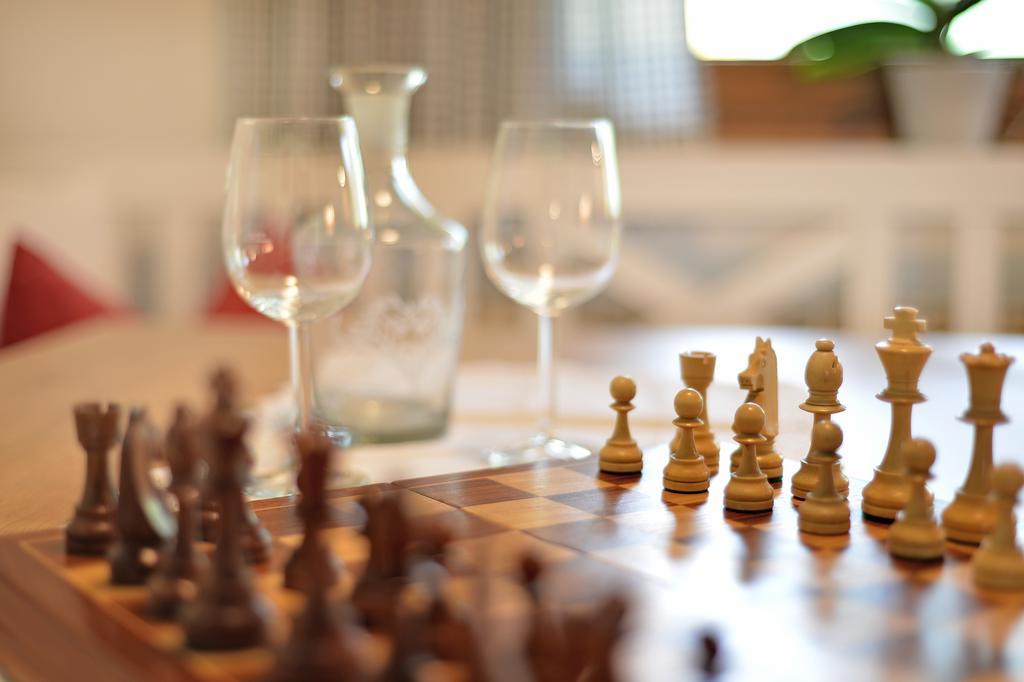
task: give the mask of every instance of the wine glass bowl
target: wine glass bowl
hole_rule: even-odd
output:
[[[590,121],[504,122],[496,142],[494,165],[489,182],[481,241],[486,272],[494,284],[506,295],[542,316],[557,316],[565,310],[587,301],[606,287],[617,266],[621,210],[613,128],[607,120]]]
[[[354,124],[348,117],[321,119],[240,119],[237,123],[227,184],[228,193],[223,222],[223,245],[228,275],[239,294],[258,312],[286,324],[312,321],[342,310],[358,293],[369,270],[373,233],[369,222],[363,186],[362,168]]]
[[[592,453],[587,449],[554,437],[555,391],[553,344],[553,318],[599,294],[608,284],[617,266],[621,228],[621,200],[613,127],[607,120],[504,121],[497,138],[479,239],[486,274],[501,292],[538,315],[538,365],[541,393],[541,416],[537,434],[522,446],[489,451],[487,458],[495,465],[549,458],[582,458]]]

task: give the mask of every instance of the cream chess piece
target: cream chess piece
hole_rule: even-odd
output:
[[[677,416],[673,423],[682,435],[679,446],[670,454],[670,458],[663,472],[663,486],[667,491],[685,493],[701,493],[707,491],[709,486],[709,472],[704,459],[698,451],[695,439],[695,433],[702,423],[699,417],[703,408],[703,401],[698,391],[690,387],[678,392],[673,403]]]
[[[996,510],[989,496],[993,455],[993,426],[1009,421],[1001,410],[1002,389],[1005,377],[1013,357],[996,353],[992,344],[984,343],[976,356],[964,352],[960,357],[968,372],[970,391],[970,406],[959,419],[974,425],[975,435],[970,467],[964,484],[956,493],[954,501],[942,513],[943,527],[949,539],[961,543],[977,545],[995,526]]]
[[[887,376],[887,388],[876,397],[891,404],[891,427],[887,450],[872,479],[863,489],[862,511],[865,517],[890,523],[907,503],[910,496],[910,486],[906,476],[902,449],[903,443],[911,438],[912,405],[926,401],[926,397],[918,390],[918,381],[932,349],[917,338],[917,333],[926,329],[926,321],[917,317],[918,312],[915,308],[899,306],[894,309],[894,316],[886,317],[884,326],[892,331],[891,337],[875,346]]]
[[[838,400],[838,392],[843,380],[843,369],[834,352],[834,341],[819,338],[816,342],[816,351],[810,356],[805,369],[805,382],[809,390],[808,399],[798,407],[803,410],[813,414],[813,425],[831,421],[831,415],[846,409]],[[802,461],[800,470],[793,476],[791,486],[792,497],[803,500],[811,490],[815,489],[822,460],[813,444],[814,427],[812,427],[812,442],[808,453]],[[840,457],[829,458],[829,463],[834,465],[832,472],[835,488],[844,499],[848,495],[849,483],[842,471]]]
[[[932,444],[924,439],[910,439],[904,442],[902,451],[911,490],[909,500],[890,529],[889,540],[889,552],[895,557],[923,561],[941,560],[945,550],[945,534],[935,520],[931,499],[925,484],[930,475],[930,469],[935,460],[935,450]]]
[[[601,471],[619,474],[629,474],[641,472],[643,464],[643,453],[631,435],[628,422],[628,412],[635,409],[631,402],[636,393],[636,384],[630,377],[616,376],[610,384],[610,392],[614,402],[609,406],[617,413],[613,433],[599,452],[599,467]]]
[[[778,380],[777,359],[770,340],[757,337],[754,350],[749,356],[747,369],[738,375],[739,387],[749,390],[746,401],[757,404],[765,412],[765,423],[763,431],[764,441],[757,445],[757,463],[772,484],[782,481],[782,456],[775,451],[774,444],[779,431],[778,416]],[[731,470],[736,472],[742,451],[742,446],[731,454]]]
[[[1002,464],[993,471],[991,482],[997,510],[997,519],[994,532],[985,538],[972,560],[975,585],[982,588],[1005,591],[1024,591],[1024,554],[1016,541],[1017,524],[1014,510],[1020,490],[1024,484],[1024,473],[1016,464]]]
[[[750,401],[740,406],[735,413],[733,429],[736,434],[734,440],[740,444],[741,455],[737,469],[732,473],[724,491],[724,505],[726,510],[746,512],[765,512],[773,510],[774,498],[774,489],[758,465],[757,447],[764,442],[765,413],[761,406]]]
[[[695,389],[700,395],[703,406],[700,416],[701,424],[694,432],[697,451],[703,458],[711,476],[717,474],[719,468],[720,448],[710,427],[708,416],[708,408],[707,389],[713,380],[716,358],[713,353],[702,351],[692,351],[679,354],[681,377],[686,387]],[[677,429],[669,450],[674,453],[678,450],[683,433],[682,429]]]
[[[850,508],[846,497],[837,490],[833,473],[839,457],[836,453],[843,440],[842,430],[838,425],[828,420],[816,422],[812,429],[811,452],[819,472],[814,489],[806,495],[806,500],[799,506],[799,529],[803,532],[816,535],[841,535],[850,531]]]

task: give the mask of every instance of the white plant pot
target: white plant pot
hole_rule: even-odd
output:
[[[957,144],[982,144],[994,140],[998,132],[1014,67],[1009,61],[985,60],[968,57],[937,57],[930,59],[899,61],[888,64],[883,70],[896,131],[901,138],[914,142]]]

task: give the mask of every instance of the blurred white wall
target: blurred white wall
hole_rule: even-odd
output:
[[[146,214],[167,211],[158,204],[179,202],[196,193],[187,187],[203,178],[217,196],[220,169],[198,173],[193,169],[220,166],[224,133],[223,16],[220,3],[198,0],[153,3],[124,0],[9,0],[0,4],[0,282],[6,282],[8,267],[7,249],[16,234],[25,234],[65,268],[101,294],[157,307],[140,278],[138,259],[131,257],[150,236],[142,231],[176,229]]]
[[[223,132],[223,47],[220,3],[207,0],[176,0],[172,2],[133,2],[129,0],[8,0],[0,5],[0,121],[0,163],[5,168],[76,169],[125,148],[208,144]]]

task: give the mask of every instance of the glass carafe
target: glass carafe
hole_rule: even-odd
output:
[[[355,444],[408,441],[438,437],[446,431],[462,330],[464,299],[464,249],[468,234],[462,225],[438,215],[420,191],[409,172],[406,160],[410,99],[428,77],[422,67],[392,66],[333,67],[330,84],[343,95],[348,112],[355,119],[364,161],[368,204],[378,239],[373,256],[373,266],[358,298],[342,313],[317,324],[313,339],[316,415],[323,423],[349,430]]]

